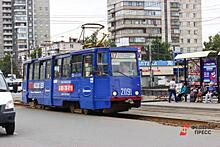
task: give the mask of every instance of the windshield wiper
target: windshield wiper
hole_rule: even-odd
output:
[[[119,73],[123,75],[132,79],[134,78],[132,77],[131,77],[119,71],[114,71],[117,73]]]

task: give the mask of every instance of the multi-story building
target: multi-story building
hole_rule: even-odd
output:
[[[157,37],[161,39],[163,42],[167,42],[171,44],[173,51],[178,52],[188,52],[195,51],[195,45],[198,51],[202,49],[202,40],[200,39],[202,30],[201,29],[201,15],[201,2],[195,7],[193,4],[192,0],[189,5],[185,0],[140,0],[136,1],[132,0],[108,0],[108,24],[112,39],[116,41],[117,46],[145,46],[149,42]],[[192,39],[191,37],[189,42],[184,33],[188,31],[188,28],[185,27],[185,21],[195,24],[193,21],[197,21],[193,32],[197,32],[198,36]],[[186,12],[197,18],[195,19],[182,17],[183,13],[185,16]],[[197,8],[195,9],[192,14],[191,9],[187,10],[189,7],[190,4],[190,8]],[[185,4],[188,4],[187,9],[183,9]],[[188,42],[183,42],[186,40]],[[193,14],[198,13],[200,14]]]
[[[27,1],[25,0],[13,0],[12,5],[12,13],[13,35],[13,50],[16,54],[16,57],[18,57],[18,59],[21,59],[27,55],[28,55],[29,48],[28,39],[29,34],[28,29],[28,25],[27,8]]]
[[[38,47],[46,40],[50,40],[50,31],[49,0],[0,0],[0,57],[2,58],[4,55],[4,53],[15,53],[15,59],[19,59],[17,63],[21,62],[29,57],[31,50],[32,50]]]
[[[50,41],[50,5],[49,0],[34,0],[34,31],[35,43],[36,47],[39,47],[46,42]]]
[[[45,44],[45,47],[42,48],[42,56],[54,55],[58,54],[67,53],[67,52],[80,50],[82,49],[82,44],[78,42],[77,43],[77,39],[71,38],[69,38],[69,42],[62,41],[50,43],[49,44]]]
[[[201,51],[203,47],[202,42],[202,15],[201,0],[180,0],[181,7],[180,10],[180,44],[181,52],[192,52]]]
[[[0,58],[3,58],[5,52],[11,52],[13,47],[12,32],[12,4],[11,0],[0,0]]]

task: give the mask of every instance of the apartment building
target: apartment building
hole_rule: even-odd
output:
[[[202,38],[202,15],[201,0],[180,0],[181,7],[180,12],[180,46],[181,52],[185,52],[183,53],[189,52],[193,52],[200,51],[203,49]]]
[[[35,40],[34,38],[36,47],[40,47],[41,45],[46,43],[46,42],[50,41],[50,5],[49,0],[34,0],[34,29],[35,35],[34,33]]]
[[[133,46],[142,47],[157,37],[171,44],[171,49],[175,52],[189,52],[198,51],[202,49],[202,45],[201,34],[202,30],[201,25],[201,8],[201,2],[195,7],[193,0],[140,0],[136,1],[130,0],[108,0],[108,28],[112,38],[116,41],[117,46]],[[194,38],[187,38],[184,33],[188,32],[188,27],[184,25],[189,22],[194,25],[194,21],[196,21],[195,29],[190,32],[197,32],[197,37],[195,34]],[[197,18],[195,19],[189,17],[185,17],[186,14],[192,16]],[[191,11],[194,7],[196,10]],[[190,39],[190,44],[188,40],[188,39]],[[195,50],[195,46],[197,47]],[[197,1],[202,1],[198,0]]]
[[[5,53],[10,53],[8,54],[15,53],[15,60],[18,61],[17,63],[23,62],[25,60],[29,57],[31,50],[32,50],[38,47],[46,40],[50,40],[50,31],[49,0],[0,0],[0,34],[1,32],[0,39],[0,57],[1,59]]]
[[[0,0],[0,58],[3,58],[4,56],[4,52],[11,52],[13,47],[12,32],[12,4],[11,0]]]

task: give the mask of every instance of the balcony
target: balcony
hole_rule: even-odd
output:
[[[5,13],[12,13],[12,10],[10,9],[3,9],[2,12]]]
[[[12,49],[4,48],[4,52],[12,52],[14,50],[11,48]]]
[[[13,6],[10,4],[5,4],[3,3],[2,7],[7,8],[11,8]]]
[[[10,15],[3,15],[2,17],[7,19],[11,19],[13,17]]]
[[[4,26],[3,29],[4,30],[12,30],[12,27],[8,27]]]
[[[4,41],[12,41],[12,38],[3,38]]]
[[[10,47],[14,45],[11,43],[4,43],[4,47]]]
[[[3,35],[12,35],[12,32],[3,32]]]

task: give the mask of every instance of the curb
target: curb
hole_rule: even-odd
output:
[[[163,105],[159,105],[145,104],[147,105],[143,104],[140,106],[151,107],[155,107],[162,108],[160,107],[164,108],[168,108],[183,109],[187,109],[202,110],[209,110],[216,111],[220,111],[220,106],[218,110],[218,108],[203,108],[199,107],[201,108],[197,107],[193,107],[179,106],[175,106],[169,105],[171,106]]]

